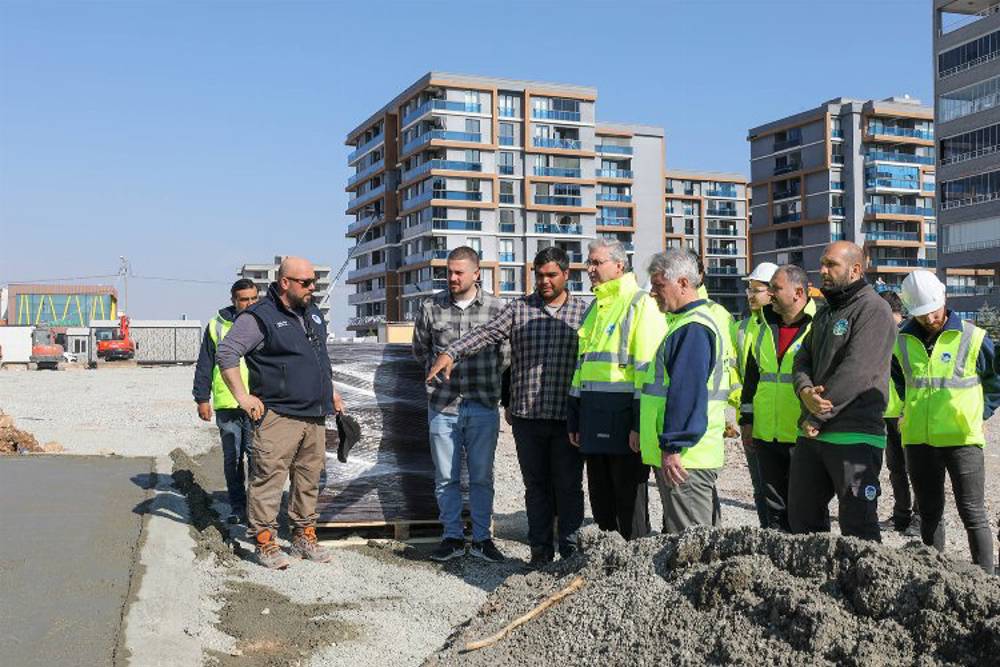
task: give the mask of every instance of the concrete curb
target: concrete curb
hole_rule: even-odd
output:
[[[193,569],[195,543],[190,531],[187,503],[185,498],[172,487],[172,463],[169,457],[161,456],[155,460],[156,483],[153,489],[139,564],[143,569],[140,584],[125,619],[125,648],[130,652],[129,664],[135,667],[202,664],[202,650],[199,638],[199,588]]]

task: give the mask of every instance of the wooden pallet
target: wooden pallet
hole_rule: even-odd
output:
[[[350,546],[366,543],[371,540],[392,540],[416,544],[421,543],[435,543],[441,540],[441,524],[435,520],[422,520],[418,521],[365,521],[338,523],[317,523],[318,536],[325,546]]]

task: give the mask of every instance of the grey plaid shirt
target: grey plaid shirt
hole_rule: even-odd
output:
[[[472,303],[464,310],[455,305],[448,290],[444,290],[422,302],[416,318],[413,339],[413,355],[429,370],[437,356],[453,343],[474,329],[498,317],[506,306],[504,301],[480,290]],[[509,366],[509,346],[505,343],[482,351],[454,367],[449,381],[438,380],[427,386],[429,406],[436,411],[455,414],[462,400],[474,400],[488,407],[496,407],[501,397],[502,372]]]
[[[567,398],[577,359],[578,345],[578,332],[588,305],[584,300],[570,295],[555,315],[549,314],[542,299],[537,293],[512,301],[500,315],[450,345],[445,351],[458,361],[491,345],[510,340],[512,357],[511,398],[511,412],[520,418],[565,420]]]

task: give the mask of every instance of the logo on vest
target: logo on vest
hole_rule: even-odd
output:
[[[952,354],[949,352],[943,352],[941,355],[941,361],[945,363],[949,363],[952,359]]]
[[[832,331],[834,335],[838,336],[842,336],[846,334],[848,330],[848,321],[845,319],[839,319],[833,326]]]
[[[877,487],[873,485],[867,485],[864,490],[865,498],[869,501],[873,501],[876,499],[878,491]]]
[[[607,328],[606,333],[609,337],[613,332],[614,330],[616,325],[615,323],[611,323]]]
[[[313,321],[317,324],[321,324],[321,317],[317,314],[313,313],[311,317]]]
[[[285,327],[289,325],[289,322],[286,320],[280,320],[282,321],[277,321],[275,324],[275,328],[279,329]]]

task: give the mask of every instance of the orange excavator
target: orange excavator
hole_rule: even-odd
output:
[[[43,326],[38,326],[32,333],[32,347],[29,362],[29,368],[58,370],[59,364],[63,359],[64,347],[55,342],[55,336],[52,330]]]
[[[115,328],[102,328],[97,330],[96,334],[98,359],[106,361],[117,360],[129,360],[134,359],[136,347],[135,341],[130,337],[129,319],[127,315],[122,315],[119,319],[119,326]]]

